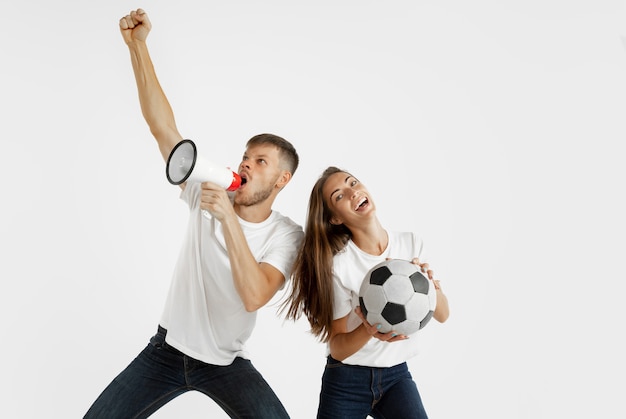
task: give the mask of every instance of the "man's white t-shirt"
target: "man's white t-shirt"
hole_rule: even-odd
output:
[[[245,343],[252,333],[256,320],[256,312],[247,312],[234,286],[232,275],[221,223],[200,209],[200,184],[187,184],[180,197],[189,205],[190,215],[186,237],[175,268],[160,325],[167,330],[166,342],[170,345],[191,357],[207,363],[218,365],[229,365],[235,357],[249,358]],[[288,281],[297,250],[303,237],[302,227],[274,210],[264,222],[252,223],[239,219],[250,250],[257,261],[267,263],[279,270]]]
[[[426,262],[423,258],[423,243],[421,239],[411,232],[388,232],[389,242],[387,247],[381,255],[373,255],[366,253],[360,249],[350,240],[343,251],[334,256],[333,265],[334,297],[334,320],[342,318],[348,315],[347,327],[349,332],[357,328],[363,322],[354,311],[359,304],[359,290],[364,277],[371,268],[388,258],[410,260],[416,257],[420,258],[420,262]],[[409,339],[390,343],[381,341],[375,338],[370,339],[359,351],[342,361],[346,364],[376,367],[390,367],[401,363],[416,355],[418,351],[417,338],[414,333]]]

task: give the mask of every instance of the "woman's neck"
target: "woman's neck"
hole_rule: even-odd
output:
[[[381,255],[387,248],[389,239],[386,231],[378,221],[363,228],[351,229],[352,233],[352,240],[357,247],[368,254],[377,255]]]

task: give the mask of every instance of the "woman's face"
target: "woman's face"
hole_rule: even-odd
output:
[[[371,198],[367,189],[353,176],[348,173],[342,172],[338,172],[329,177],[323,187],[322,191],[325,203],[329,209],[332,216],[330,222],[333,224],[345,224],[348,226],[353,225],[362,219],[373,215],[375,211],[375,206]]]

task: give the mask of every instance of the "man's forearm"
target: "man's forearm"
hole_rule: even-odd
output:
[[[246,239],[235,216],[226,220],[222,221],[224,236],[228,252],[235,287],[241,298],[247,311],[255,311],[267,303],[274,295],[282,283],[282,274],[276,272],[280,277],[268,278],[268,273],[263,270],[260,265],[254,258],[247,244]]]
[[[159,83],[146,43],[142,41],[136,41],[128,44],[133,69],[136,81],[142,114],[158,144],[164,159],[167,159],[171,150],[182,138],[177,129],[173,112],[169,103]]]

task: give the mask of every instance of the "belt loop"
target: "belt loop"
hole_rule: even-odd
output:
[[[158,325],[158,328],[157,333],[159,334],[161,334],[165,337],[167,333],[167,330],[160,325]]]

